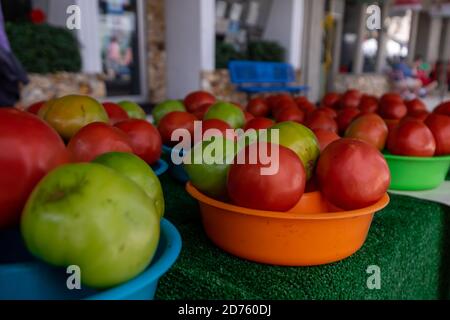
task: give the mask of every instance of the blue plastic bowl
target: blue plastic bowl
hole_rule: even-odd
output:
[[[156,163],[151,166],[153,170],[157,176],[161,176],[163,174],[167,171],[169,166],[168,166],[167,162],[161,159],[159,159]]]
[[[169,167],[169,172],[172,177],[176,180],[184,184],[188,182],[189,181],[189,177],[182,165],[178,165],[174,164],[171,160],[171,156],[174,152],[180,154],[178,155],[183,156],[183,151],[179,150],[163,145],[162,150],[163,148],[163,153],[168,157]]]
[[[157,251],[152,262],[146,270],[131,280],[121,285],[103,291],[87,288],[79,290],[67,290],[66,282],[69,275],[64,268],[56,268],[40,262],[30,257],[24,247],[18,230],[13,230],[0,234],[0,239],[9,252],[4,255],[2,250],[2,260],[11,258],[21,260],[29,260],[28,262],[10,263],[0,264],[0,300],[71,300],[76,299],[99,300],[153,300],[160,277],[166,273],[176,260],[181,250],[181,238],[176,228],[167,219],[161,219],[161,235]]]

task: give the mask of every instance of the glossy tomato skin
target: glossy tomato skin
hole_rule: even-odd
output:
[[[187,129],[191,137],[192,142],[194,135],[194,124],[197,119],[194,115],[187,112],[176,111],[168,114],[163,117],[160,121],[158,125],[158,130],[160,133],[163,143],[169,146],[175,145],[179,141],[172,141],[171,138],[172,133],[177,129]]]
[[[441,114],[445,115],[450,116],[450,101],[445,101],[436,107],[433,111],[433,113]]]
[[[205,104],[204,104],[199,107],[192,113],[197,119],[202,120],[207,112],[208,112],[209,108],[214,104],[210,103],[207,103]]]
[[[373,113],[377,111],[378,107],[378,103],[379,103],[377,98],[372,96],[366,95],[362,97],[358,106],[361,112],[362,113],[366,114],[367,113]]]
[[[30,113],[11,108],[0,108],[0,115],[0,229],[18,223],[21,211],[30,193],[38,182],[51,170],[60,165],[68,162],[68,155],[63,141],[57,132],[36,116]]]
[[[404,103],[400,100],[393,99],[391,100],[385,100],[380,102],[379,110],[378,111],[380,116],[385,119],[395,120],[399,120],[406,116],[407,112],[407,108]]]
[[[343,108],[339,113],[337,119],[336,117],[336,121],[338,125],[338,130],[341,134],[345,133],[345,131],[354,119],[360,114],[360,110],[358,108],[354,108],[346,107],[348,108]]]
[[[246,123],[251,120],[254,119],[254,116],[250,113],[248,111],[244,111],[245,123]]]
[[[322,106],[331,108],[336,109],[339,107],[341,95],[335,92],[330,92],[326,94],[325,95],[322,100],[321,103]]]
[[[184,100],[184,104],[186,108],[189,112],[194,112],[200,107],[203,105],[208,104],[214,104],[216,101],[215,97],[211,94],[205,91],[195,91],[197,92],[193,92],[186,96]]]
[[[27,109],[27,111],[33,114],[37,115],[40,109],[45,105],[46,101],[44,100],[37,102],[30,105]]]
[[[313,131],[319,143],[320,147],[320,152],[324,152],[322,151],[331,143],[336,140],[340,139],[340,136],[339,136],[334,132],[322,129],[315,129]]]
[[[338,131],[338,126],[335,120],[329,116],[325,113],[321,112],[319,112],[319,109],[310,114],[306,120],[305,125],[312,130],[318,129],[322,129],[337,133]]]
[[[130,119],[116,124],[116,127],[123,131],[128,136],[129,142],[133,150],[133,153],[149,164],[153,164],[157,162],[161,156],[162,150],[162,140],[158,130],[151,124],[145,120],[137,119]]]
[[[407,106],[408,114],[409,114],[420,111],[427,111],[426,106],[423,102],[423,101],[418,98],[414,98],[416,99],[409,100],[405,102],[406,108]]]
[[[112,126],[119,122],[129,119],[128,113],[122,108],[118,105],[114,103],[110,102],[105,102],[102,104],[109,117],[109,122]]]
[[[450,117],[442,114],[430,114],[426,120],[425,123],[431,131],[435,139],[436,144],[436,148],[435,155],[439,156],[442,155],[450,155]]]
[[[408,119],[400,122],[399,125],[394,128],[388,138],[388,142],[387,146],[389,151],[393,154],[398,155],[424,157],[430,157],[434,155],[436,148],[436,142],[430,129],[421,121],[412,119]]]
[[[265,117],[269,114],[270,110],[268,105],[266,101],[264,99],[260,98],[252,98],[248,103],[247,107],[247,111],[251,113],[253,116],[258,117]]]
[[[370,113],[359,117],[350,124],[345,133],[345,137],[349,138],[358,139],[366,142],[374,146],[380,151],[384,149],[388,134],[388,128],[385,122],[381,117],[374,113]]]
[[[239,206],[255,209],[273,211],[286,211],[292,208],[300,199],[304,192],[306,181],[306,174],[302,163],[296,154],[289,149],[278,145],[267,143],[267,149],[271,157],[274,157],[278,148],[278,160],[276,164],[272,163],[274,174],[262,175],[261,168],[267,168],[271,165],[263,165],[259,156],[255,164],[248,163],[251,146],[248,146],[240,152],[243,154],[237,156],[228,173],[227,186],[228,193],[233,203]],[[241,165],[237,159],[244,154],[247,163]]]
[[[231,130],[232,129],[230,125],[224,121],[217,119],[210,119],[208,120],[204,120],[202,123],[202,133],[203,139],[206,139],[212,136],[220,135],[221,136],[226,137],[227,135],[227,130]],[[216,133],[209,131],[207,131],[211,129],[215,129],[219,131]]]
[[[304,112],[297,107],[288,107],[281,110],[277,113],[276,121],[278,122],[289,121],[293,121],[299,123],[303,123],[304,121],[305,116]]]
[[[260,117],[256,117],[248,122],[245,127],[244,130],[253,129],[257,130],[262,129],[267,129],[271,127],[275,124],[274,121],[268,118]]]
[[[416,110],[408,113],[406,117],[403,119],[410,118],[416,119],[421,121],[425,121],[430,114],[430,112],[426,110]]]
[[[363,208],[376,203],[386,192],[390,183],[390,172],[387,164],[382,154],[374,147],[362,141],[354,139],[344,138],[333,142],[325,149],[319,159],[317,167],[317,182],[322,193],[329,202],[338,207],[344,210],[353,210]]]
[[[361,94],[359,93],[357,93],[352,90],[348,91],[342,96],[342,97],[340,101],[340,107],[343,108],[357,108],[360,102],[361,98]]]
[[[316,109],[315,108],[314,112],[319,113],[323,113],[329,117],[336,119],[338,114],[339,113],[335,110],[328,107],[320,107]]]
[[[89,162],[93,160],[97,157],[105,153],[112,152],[125,152],[132,153],[133,151],[129,139],[125,133],[117,128],[105,123],[95,122],[81,128],[69,142],[67,148],[73,162]]]
[[[280,98],[277,103],[272,109],[272,115],[276,118],[277,118],[279,113],[286,109],[297,109],[298,107],[296,103],[291,99],[285,98]]]

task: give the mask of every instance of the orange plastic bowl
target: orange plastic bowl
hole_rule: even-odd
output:
[[[322,196],[320,192],[305,193],[296,206],[288,212],[279,212],[263,211],[245,208],[218,201],[208,197],[200,192],[189,182],[186,186],[187,192],[199,202],[204,229],[208,237],[220,248],[236,256],[256,262],[275,265],[294,266],[308,266],[326,264],[341,260],[355,253],[363,244],[367,236],[374,214],[389,204],[389,197],[386,193],[376,204],[362,209],[350,211],[343,211],[330,205]]]

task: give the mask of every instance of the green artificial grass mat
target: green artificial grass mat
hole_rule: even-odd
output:
[[[282,267],[259,264],[237,258],[215,247],[207,238],[202,227],[198,204],[184,190],[183,186],[166,174],[161,177],[166,201],[166,216],[180,231],[183,242],[181,254],[176,263],[160,281],[156,295],[156,299],[449,299],[450,292],[450,208],[439,204],[403,196],[391,195],[391,201],[388,207],[375,215],[368,237],[364,245],[357,253],[342,261],[327,265],[312,267]],[[371,289],[367,287],[367,280],[370,275],[365,270],[371,265],[380,266],[381,276],[381,289]]]

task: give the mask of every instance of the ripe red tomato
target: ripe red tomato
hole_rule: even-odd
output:
[[[208,104],[214,104],[216,101],[215,97],[209,93],[204,91],[197,91],[191,93],[185,97],[184,102],[185,108],[186,106],[187,111],[192,112],[194,112],[203,105]]]
[[[256,117],[265,117],[269,114],[270,110],[266,100],[265,100],[261,98],[252,98],[248,103],[247,107],[247,111],[249,112]]]
[[[305,98],[303,97],[299,97],[297,98],[296,99],[296,103],[299,109],[301,110],[307,115],[311,113],[316,109],[314,105]]]
[[[314,112],[321,112],[330,117],[334,119],[336,119],[338,114],[337,111],[328,107],[320,107],[316,109],[315,108]]]
[[[388,149],[392,154],[408,156],[429,157],[434,155],[436,148],[436,142],[430,129],[422,122],[418,120],[409,119],[400,122],[398,126],[395,127],[389,135],[387,145]]]
[[[338,131],[343,134],[348,127],[355,118],[360,114],[360,110],[357,108],[353,108],[347,107],[342,109],[341,109],[336,120],[336,121],[338,125]]]
[[[388,92],[381,96],[380,101],[380,103],[383,103],[391,100],[403,102],[403,100],[400,94],[393,92]]]
[[[266,101],[270,109],[270,110],[274,111],[273,110],[281,100],[289,100],[293,101],[293,98],[288,94],[279,94],[275,95],[267,96]]]
[[[40,109],[45,105],[46,101],[44,100],[31,104],[27,109],[27,111],[33,114],[37,115]]]
[[[110,102],[105,102],[102,104],[109,117],[109,122],[111,125],[115,125],[115,124],[125,120],[129,119],[128,113],[121,107],[117,104]]]
[[[343,95],[340,101],[340,107],[343,108],[357,108],[360,102],[361,98],[361,93],[358,91],[353,90],[349,90]]]
[[[171,137],[173,132],[177,129],[184,129],[188,130],[191,137],[191,141],[193,140],[194,132],[194,124],[197,119],[195,116],[187,112],[177,111],[166,114],[160,121],[158,125],[158,129],[160,133],[163,143],[170,146],[174,145],[178,143],[178,141],[172,141]]]
[[[386,124],[382,118],[379,115],[372,113],[360,116],[352,122],[345,132],[345,137],[350,138],[358,139],[366,142],[374,146],[379,150],[383,150],[385,145],[388,134],[388,128]]]
[[[338,126],[335,120],[323,112],[320,112],[318,108],[317,110],[310,114],[307,118],[305,125],[312,130],[318,129],[322,129],[333,132],[337,133],[338,131]]]
[[[275,124],[274,121],[268,118],[260,117],[256,117],[248,122],[245,126],[244,130],[253,129],[257,130],[262,129],[266,129],[271,127]]]
[[[294,121],[299,123],[303,123],[305,116],[304,112],[297,107],[285,107],[277,113],[276,120],[278,122],[290,121]]]
[[[377,111],[378,107],[378,100],[376,97],[367,95],[363,95],[363,96],[361,99],[358,107],[362,113],[366,114],[367,113],[373,113]]]
[[[426,120],[425,123],[431,131],[435,139],[436,144],[436,148],[435,155],[439,156],[440,155],[446,155],[450,154],[450,117],[442,114],[430,114]]]
[[[11,108],[0,108],[0,115],[0,228],[11,226],[19,221],[21,211],[30,193],[43,176],[56,167],[69,161],[68,155],[63,141],[57,132],[36,116],[30,113]]]
[[[433,111],[433,113],[441,114],[445,115],[450,116],[450,101],[445,101],[436,107]]]
[[[320,146],[320,152],[324,152],[322,151],[332,142],[341,138],[334,132],[322,129],[315,129],[313,131],[315,135],[316,136]]]
[[[257,161],[254,164],[249,162],[252,146],[247,146],[235,159],[229,170],[227,182],[227,187],[228,193],[233,203],[239,206],[255,209],[273,211],[287,211],[297,204],[304,192],[306,180],[306,173],[302,163],[297,155],[289,149],[279,145],[266,143],[269,157],[273,160],[270,165],[264,164],[258,151]],[[270,167],[271,165],[273,170],[272,174],[263,175],[261,169]],[[239,164],[238,158],[245,154],[246,164]],[[278,157],[275,156],[278,149]]]
[[[202,123],[202,135],[203,139],[206,139],[212,136],[218,135],[210,131],[206,132],[211,129],[215,129],[219,131],[218,134],[225,137],[227,136],[227,130],[232,129],[230,125],[224,121],[219,119],[207,119],[209,120],[204,120]]]
[[[129,141],[134,153],[149,164],[153,164],[157,162],[161,156],[162,150],[162,140],[158,130],[153,125],[146,121],[141,119],[130,119],[116,124],[116,127],[125,132],[128,137]]]
[[[114,152],[125,152],[132,153],[133,151],[129,139],[125,133],[117,128],[101,122],[95,122],[87,125],[80,129],[71,139],[67,147],[73,162],[88,162],[105,153]]]
[[[340,101],[341,96],[338,93],[334,92],[330,92],[326,94],[325,95],[322,100],[321,103],[322,106],[331,108],[336,109],[339,107]]]
[[[213,104],[209,103],[202,105],[197,109],[193,112],[192,113],[197,119],[202,120],[209,109]]]
[[[245,120],[245,124],[246,123],[254,118],[254,116],[250,113],[246,111],[244,111]]]
[[[298,109],[297,104],[290,98],[280,98],[277,103],[271,110],[274,117],[277,118],[278,114],[279,113],[283,110],[287,108],[294,109]]]
[[[424,121],[426,120],[430,113],[429,111],[425,110],[416,110],[408,113],[406,117],[402,119],[402,121],[405,119],[412,118],[417,120]]]
[[[351,210],[363,208],[376,203],[386,192],[390,183],[390,172],[387,164],[382,154],[373,146],[360,140],[345,138],[333,142],[324,150],[319,159],[316,171],[317,173],[317,182],[322,193],[329,202],[338,207],[345,210]]]
[[[385,100],[380,102],[379,109],[378,111],[380,116],[385,119],[396,120],[402,119],[407,113],[407,108],[403,102],[404,101],[393,99],[389,100]]]
[[[406,108],[407,106],[408,114],[409,114],[421,111],[427,111],[426,106],[423,102],[423,101],[418,98],[414,98],[416,99],[409,100],[405,102]]]

